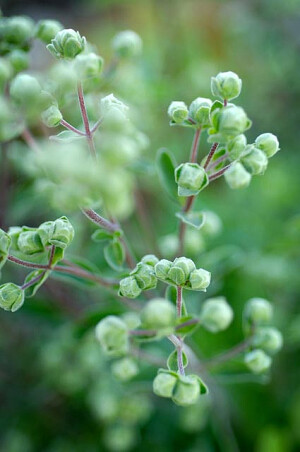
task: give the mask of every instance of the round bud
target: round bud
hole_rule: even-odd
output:
[[[44,111],[42,112],[41,117],[43,123],[48,127],[55,127],[59,125],[61,120],[63,119],[63,117],[59,109],[54,105],[52,105]]]
[[[175,285],[180,286],[185,284],[187,280],[187,278],[184,271],[181,267],[175,265],[173,266],[172,266],[168,273],[168,279],[172,281]]]
[[[81,54],[76,57],[74,61],[74,67],[77,74],[78,78],[82,80],[99,76],[101,74],[103,66],[103,62],[104,62],[103,58],[99,56],[92,52],[87,54]]]
[[[112,46],[114,51],[118,57],[125,58],[135,57],[141,54],[142,50],[142,41],[140,37],[136,32],[130,30],[126,30],[117,34],[114,38],[112,42]]]
[[[276,154],[279,150],[279,142],[276,136],[271,133],[265,133],[258,136],[255,141],[255,146],[259,149],[263,151],[268,158],[269,158]]]
[[[6,261],[8,256],[9,250],[11,243],[11,238],[6,232],[1,229],[0,230],[0,269],[2,268]]]
[[[20,287],[13,283],[6,283],[0,286],[0,307],[8,311],[14,312],[20,308],[23,305],[24,301],[24,292]]]
[[[245,316],[246,320],[256,325],[262,325],[268,323],[272,319],[273,313],[273,308],[269,301],[262,298],[252,298],[246,303],[245,310]]]
[[[27,52],[23,50],[19,49],[14,49],[9,53],[7,57],[9,61],[15,72],[16,73],[20,72],[27,69],[29,66],[29,56]]]
[[[3,34],[4,34],[4,39],[8,42],[13,44],[22,45],[32,37],[33,33],[34,26],[34,22],[29,17],[21,16],[16,16],[5,19]]]
[[[168,108],[168,114],[171,119],[172,120],[176,123],[181,123],[188,118],[188,113],[189,115],[188,109],[185,103],[181,101],[172,101]]]
[[[264,173],[267,167],[268,163],[268,159],[264,152],[254,147],[250,150],[251,151],[244,156],[241,161],[244,166],[249,173],[253,175],[259,175]]]
[[[224,297],[215,297],[217,298],[212,298],[205,301],[202,307],[201,314],[201,325],[206,329],[213,333],[216,333],[225,330],[230,324],[233,318],[233,310]]]
[[[118,356],[127,353],[129,347],[128,334],[128,330],[125,322],[116,316],[107,316],[98,323],[95,331],[97,340],[99,341],[104,351],[109,355],[114,356]]]
[[[177,405],[184,406],[192,405],[197,402],[200,395],[200,387],[199,382],[196,376],[191,375],[189,376],[180,376],[179,380],[174,390],[173,394],[172,399]]]
[[[212,105],[212,101],[210,99],[206,98],[198,97],[190,104],[189,111],[189,115],[191,119],[199,125],[204,126],[204,125],[208,125],[210,122],[210,110]]]
[[[242,155],[245,150],[247,143],[246,136],[243,134],[239,134],[241,135],[238,135],[232,140],[227,143],[226,147],[231,159],[234,160],[238,159]]]
[[[4,58],[0,57],[0,87],[2,87],[10,78],[12,74],[12,68],[8,60]]]
[[[150,265],[144,264],[143,262],[139,262],[135,268],[129,275],[134,276],[137,283],[141,290],[147,290],[155,288],[157,284],[157,279],[155,275],[153,267]]]
[[[136,363],[132,358],[126,357],[114,362],[111,367],[113,375],[119,380],[122,381],[127,381],[131,379],[138,374],[138,367]]]
[[[135,298],[139,296],[141,294],[142,290],[139,286],[135,277],[134,276],[131,276],[124,278],[120,281],[119,290],[119,295],[122,296],[129,298]]]
[[[169,271],[170,270],[172,266],[172,262],[168,260],[164,259],[162,259],[156,264],[154,268],[157,278],[163,279],[163,280],[167,279]]]
[[[211,279],[211,273],[204,269],[200,268],[201,269],[195,269],[195,270],[191,272],[189,279],[191,286],[193,290],[201,290],[206,291],[206,290],[210,283]]]
[[[258,374],[264,372],[270,368],[272,361],[272,360],[264,351],[259,349],[256,349],[246,354],[244,358],[244,361],[247,366],[253,373]]]
[[[222,109],[215,110],[212,116],[212,122],[214,127],[221,137],[225,141],[243,133],[245,131],[250,128],[251,122],[247,116],[243,108],[233,105],[229,105]]]
[[[59,22],[54,20],[42,20],[37,23],[35,30],[35,36],[45,43],[48,44],[50,43],[52,39],[54,39],[58,32],[62,30],[63,29],[63,25]]]
[[[247,172],[243,165],[239,162],[234,162],[230,167],[224,174],[224,177],[226,181],[230,188],[235,189],[239,189],[247,187],[250,183],[251,179],[251,174]]]
[[[59,31],[51,41],[51,43],[47,45],[47,49],[49,50],[52,55],[58,59],[73,59],[80,53],[85,49],[86,43],[86,39],[79,34],[79,32],[72,29],[65,29],[60,31]]]
[[[153,267],[159,262],[159,260],[155,255],[149,254],[150,255],[146,255],[142,258],[141,262],[145,264],[149,265]]]
[[[208,177],[203,167],[202,167],[196,163],[184,163],[175,168],[175,180],[178,185],[178,196],[189,196],[197,194],[204,188],[208,185]]]
[[[112,94],[111,94],[102,98],[100,102],[100,106],[102,114],[105,115],[109,113],[118,111],[126,115],[126,111],[130,108],[126,105]]]
[[[41,241],[39,234],[35,230],[33,231],[27,231],[21,232],[18,238],[17,242],[18,250],[27,255],[30,255],[44,251],[44,247]]]
[[[158,373],[153,382],[153,392],[158,396],[162,397],[171,398],[178,379],[173,373],[165,371]]]
[[[20,73],[12,81],[10,88],[10,94],[12,98],[16,103],[26,106],[37,103],[39,99],[42,90],[40,85],[37,79],[27,74]]]
[[[278,352],[282,348],[283,342],[283,338],[281,332],[275,328],[271,327],[262,327],[257,329],[254,336],[253,341],[253,345],[263,350],[269,354],[274,354]]]
[[[223,99],[230,100],[235,98],[239,96],[241,91],[242,85],[242,81],[236,73],[229,71],[227,72],[221,72],[215,77],[211,77],[211,90],[213,95],[219,97]]]
[[[53,245],[59,248],[65,249],[72,241],[74,237],[74,229],[67,217],[64,216],[54,221],[49,221],[41,224],[37,231],[39,235],[44,246],[48,246]]]
[[[158,329],[163,328],[170,327],[174,326],[176,319],[176,310],[174,305],[168,300],[161,298],[155,298],[147,303],[147,304],[143,309],[141,313],[141,319],[142,323],[145,328],[154,329]]]

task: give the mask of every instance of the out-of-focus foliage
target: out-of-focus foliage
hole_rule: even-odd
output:
[[[163,147],[171,148],[180,163],[187,159],[191,138],[189,130],[169,128],[166,110],[171,100],[209,97],[209,78],[220,71],[233,70],[242,78],[244,89],[240,100],[255,123],[248,135],[253,139],[267,129],[279,136],[282,151],[275,157],[263,178],[256,177],[248,190],[231,192],[222,180],[197,200],[199,208],[216,212],[222,221],[222,234],[188,231],[186,245],[196,264],[212,272],[214,282],[208,292],[209,297],[225,294],[235,311],[235,319],[228,332],[213,336],[203,330],[195,332],[192,345],[195,350],[201,344],[203,361],[224,348],[229,348],[241,339],[241,319],[244,302],[255,295],[272,300],[276,308],[275,324],[283,333],[286,345],[276,358],[270,381],[235,375],[241,364],[236,362],[223,366],[221,374],[212,379],[212,401],[189,409],[172,406],[166,401],[149,396],[155,369],[139,358],[140,374],[129,383],[113,381],[109,370],[110,362],[105,360],[90,334],[89,327],[114,309],[117,315],[124,310],[121,305],[101,289],[67,285],[67,279],[49,282],[41,292],[12,318],[1,311],[0,350],[1,448],[6,452],[131,450],[184,451],[223,451],[290,452],[299,449],[300,395],[298,358],[300,335],[299,293],[300,229],[299,198],[299,101],[300,93],[299,70],[299,44],[300,9],[298,0],[228,1],[193,0],[179,1],[106,1],[92,0],[81,5],[78,1],[73,19],[69,10],[57,9],[57,17],[63,24],[75,26],[97,46],[101,54],[108,59],[111,53],[108,43],[117,31],[130,28],[138,32],[144,40],[143,57],[134,65],[124,62],[113,78],[113,93],[130,101],[136,114],[133,121],[150,139],[150,145],[144,152],[145,167],[136,169],[142,189],[138,196],[147,201],[149,233],[144,237],[136,212],[131,213],[133,219],[126,231],[139,256],[153,251],[154,238],[161,237],[158,246],[163,255],[176,240],[175,204],[161,194],[161,187],[151,171],[157,149]],[[33,178],[24,175],[21,168],[28,164],[27,149],[19,141],[16,160],[14,151],[8,160],[2,152],[0,184],[9,184],[9,192],[0,201],[1,221],[6,224],[40,224],[45,218],[64,214],[60,205],[49,206],[36,188]],[[88,256],[101,270],[104,266],[102,246],[89,241],[90,234],[79,215],[74,213],[71,221],[76,225],[77,239],[71,248],[75,254]],[[51,63],[41,46],[31,50],[30,58],[36,69]],[[165,358],[170,350],[167,344],[164,349],[146,345],[145,352]],[[197,312],[204,296],[199,294],[190,296],[191,309]],[[23,5],[15,8],[14,13],[29,13]],[[48,17],[48,11],[37,9],[38,18]],[[79,114],[74,107],[68,120],[72,121]],[[73,84],[71,73],[66,78],[62,68],[62,79]],[[9,179],[4,182],[5,167],[9,167]],[[202,147],[200,151],[204,157],[208,150]],[[70,195],[76,194],[76,187],[70,190]]]

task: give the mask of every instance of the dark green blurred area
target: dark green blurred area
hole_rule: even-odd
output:
[[[148,416],[140,423],[134,418],[120,416],[119,424],[134,427],[133,451],[223,451],[290,452],[300,449],[300,422],[299,351],[300,329],[299,297],[300,277],[299,147],[300,55],[300,4],[298,0],[199,1],[193,0],[91,1],[67,3],[63,6],[52,4],[4,2],[3,14],[30,14],[34,19],[56,18],[87,36],[108,62],[110,54],[109,43],[115,33],[123,29],[134,29],[144,40],[144,53],[136,66],[129,64],[116,73],[113,91],[136,107],[136,124],[150,137],[149,160],[153,162],[158,148],[167,147],[175,153],[179,162],[187,160],[192,139],[190,130],[169,127],[166,111],[171,100],[183,100],[188,103],[198,96],[210,97],[210,77],[221,71],[233,70],[243,79],[243,90],[237,104],[242,105],[254,123],[247,135],[251,143],[259,133],[272,132],[279,137],[281,151],[271,160],[265,176],[254,178],[249,188],[242,191],[231,191],[221,179],[196,200],[199,207],[215,211],[223,222],[222,234],[205,242],[205,251],[195,259],[199,265],[212,271],[215,282],[207,295],[224,294],[235,309],[235,320],[229,330],[214,336],[202,331],[197,332],[190,343],[205,358],[229,348],[242,339],[241,324],[243,304],[251,297],[258,296],[273,300],[276,314],[275,325],[283,332],[285,343],[283,350],[275,357],[269,381],[245,381],[238,378],[239,364],[216,369],[216,395],[207,416],[193,411],[190,420],[186,411],[149,395],[155,368],[145,365],[136,381],[120,388],[111,380],[108,363],[92,351],[87,351],[87,356],[95,357],[90,368],[78,353],[84,354],[85,332],[94,311],[120,309],[120,305],[100,290],[87,291],[83,286],[74,289],[66,280],[50,284],[16,314],[0,312],[1,418],[0,450],[5,452],[66,451],[88,452],[109,450],[107,436],[120,434],[111,432],[102,416],[94,416],[87,395],[101,381],[107,382],[99,391],[130,395],[135,383],[141,394],[149,396]],[[151,227],[155,229],[155,238],[176,232],[177,226],[174,215],[176,208],[163,193],[156,176],[140,177],[143,196],[147,202]],[[9,224],[35,224],[56,214],[32,202],[30,189],[14,170],[15,186],[10,195]],[[78,213],[72,219],[79,230],[74,252],[90,259],[101,268],[103,261],[100,250],[89,240],[89,236],[81,225],[83,221]],[[134,217],[124,225],[138,255],[153,251],[144,241],[141,229]],[[61,355],[60,361],[45,364],[40,355]],[[166,359],[170,346],[155,347],[154,352]],[[190,300],[191,310],[197,312],[198,296]],[[33,61],[37,68],[51,61],[44,55],[42,61]],[[202,145],[200,152],[205,155],[208,149]],[[59,344],[67,349],[61,352]]]

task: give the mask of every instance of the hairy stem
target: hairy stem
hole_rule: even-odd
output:
[[[230,156],[228,155],[230,154],[226,153],[224,155],[220,157],[209,165],[207,169],[210,170],[214,168],[224,161]]]
[[[71,131],[81,136],[85,136],[87,135],[83,132],[82,132],[73,126],[63,119],[60,122],[61,125]]]
[[[201,128],[199,128],[195,130],[195,132],[192,147],[191,146],[190,162],[195,163],[197,160],[198,151],[200,139],[201,133]]]
[[[23,284],[21,287],[22,290],[24,290],[33,285],[37,282],[43,277],[46,272],[45,270],[44,272],[43,272],[28,282]]]
[[[120,231],[120,227],[119,225],[108,220],[104,218],[97,213],[92,209],[88,209],[85,208],[81,209],[84,215],[94,223],[104,229],[108,231],[114,233],[112,232]]]
[[[82,117],[84,125],[86,138],[89,146],[90,152],[93,158],[96,160],[97,156],[92,134],[90,128],[88,116],[85,103],[82,85],[79,81],[78,84],[77,88],[79,103]]]
[[[218,145],[218,143],[213,143],[213,144],[210,150],[204,165],[204,169],[208,169],[207,168],[210,162],[213,157],[213,156],[217,149]]]
[[[213,174],[210,176],[209,177],[209,181],[215,180],[216,179],[222,176],[227,170],[231,165],[231,163],[227,165],[223,168],[217,172]]]

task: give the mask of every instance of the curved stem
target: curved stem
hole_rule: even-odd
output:
[[[68,274],[90,280],[100,284],[105,287],[109,287],[113,285],[119,284],[119,280],[109,279],[104,278],[79,268],[66,266],[56,266],[52,269],[54,272],[58,272]]]
[[[22,266],[35,269],[48,269],[48,265],[38,264],[33,263],[21,260],[11,255],[10,255],[6,258],[10,261]]]
[[[43,272],[28,282],[23,284],[21,287],[22,290],[25,290],[29,287],[33,285],[43,277],[46,272],[45,270],[44,272]]]
[[[81,136],[85,136],[87,135],[83,132],[82,132],[73,126],[63,119],[60,122],[61,125],[71,131]]]
[[[109,221],[101,216],[92,209],[89,209],[83,208],[82,211],[85,216],[98,226],[108,231],[114,233],[112,232],[120,231],[120,228],[118,224]]]
[[[210,171],[210,170],[214,168],[221,163],[226,160],[229,156],[230,155],[226,152],[223,156],[220,157],[209,165],[207,169]]]

